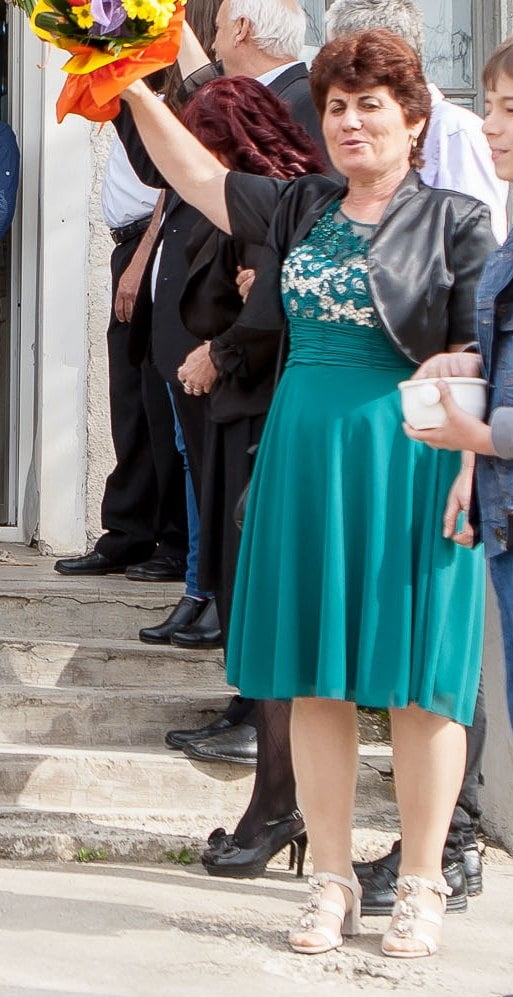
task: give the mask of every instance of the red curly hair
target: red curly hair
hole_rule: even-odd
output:
[[[310,80],[314,102],[321,117],[325,114],[328,90],[334,85],[350,93],[361,92],[380,86],[386,86],[393,97],[401,107],[407,124],[414,125],[422,118],[426,118],[426,124],[417,141],[417,147],[412,152],[411,163],[415,166],[422,165],[421,152],[431,112],[431,97],[423,74],[419,57],[403,38],[386,29],[373,29],[346,34],[324,46],[316,57],[312,65]]]
[[[251,78],[241,76],[232,78],[220,77],[212,80],[202,86],[185,106],[181,116],[182,122],[209,150],[220,157],[232,170],[283,179],[292,179],[306,174],[326,172],[326,162],[318,147],[303,128],[292,120],[286,104],[264,85]]]

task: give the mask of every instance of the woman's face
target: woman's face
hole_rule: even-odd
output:
[[[487,91],[485,102],[485,119],[483,125],[483,131],[490,146],[497,176],[504,180],[513,182],[513,78],[505,74],[501,74],[498,78],[494,90]]]
[[[424,118],[414,126],[407,124],[402,107],[392,95],[388,87],[380,86],[361,92],[349,93],[337,86],[331,86],[328,92],[323,124],[323,131],[331,161],[338,171],[349,178],[358,177],[364,180],[381,178],[399,171],[406,173],[409,167],[409,157],[413,138],[419,137],[425,122]]]

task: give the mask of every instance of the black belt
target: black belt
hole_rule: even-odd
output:
[[[118,228],[111,228],[110,233],[115,244],[119,245],[143,233],[148,227],[152,217],[152,214],[145,217]]]

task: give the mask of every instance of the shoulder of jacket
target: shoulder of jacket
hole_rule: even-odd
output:
[[[434,188],[420,180],[419,187],[419,193],[423,194],[425,198],[430,200],[434,204],[444,205],[451,203],[458,214],[464,215],[476,208],[486,208],[486,205],[479,199],[469,194],[464,193],[444,188]]]
[[[331,195],[335,198],[338,194],[342,195],[346,190],[342,184],[331,178],[320,174],[309,174],[292,181],[289,183],[287,193],[297,199],[310,198],[317,199]]]

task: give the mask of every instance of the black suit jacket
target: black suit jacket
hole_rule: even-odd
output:
[[[307,132],[316,142],[326,155],[324,141],[322,134],[319,116],[312,99],[308,70],[305,63],[299,63],[284,70],[274,81],[269,84],[269,89],[288,104],[292,118],[304,127]]]

